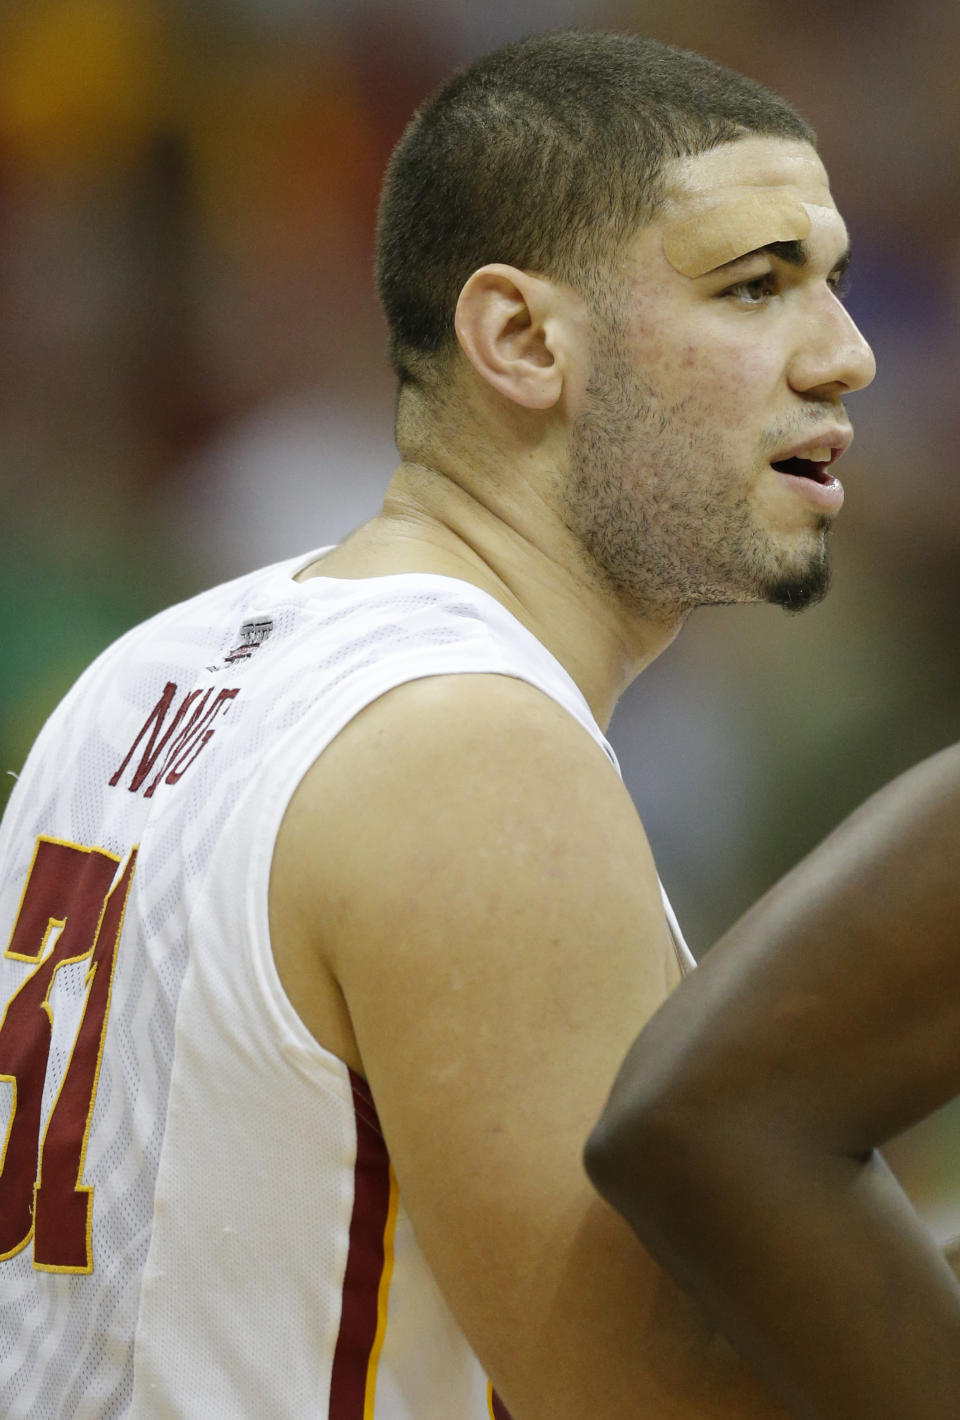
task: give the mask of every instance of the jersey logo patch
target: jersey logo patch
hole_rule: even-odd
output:
[[[250,659],[272,632],[274,624],[272,618],[267,616],[258,616],[244,622],[240,629],[240,640],[238,645],[226,655],[225,661],[231,663]]]

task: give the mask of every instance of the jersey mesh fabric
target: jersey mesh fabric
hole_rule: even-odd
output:
[[[275,836],[291,795],[315,757],[358,711],[395,685],[426,675],[485,672],[527,679],[565,707],[616,762],[577,687],[547,651],[496,602],[467,584],[436,576],[404,575],[362,581],[292,580],[304,557],[231,582],[157,616],[120,640],[88,669],[45,727],[19,779],[0,829],[0,937],[9,941],[39,836],[115,855],[118,880],[134,847],[139,851],[117,953],[108,1021],[81,1181],[93,1189],[93,1272],[81,1275],[35,1270],[30,1242],[0,1263],[0,1413],[12,1420],[113,1420],[126,1416],[355,1420],[331,1409],[331,1389],[357,1201],[358,1126],[349,1070],[309,1036],[280,987],[269,946],[267,890]],[[393,1264],[378,1366],[357,1420],[488,1420],[487,1383],[423,1261],[400,1200],[392,1235]],[[76,961],[57,970],[49,995],[53,1027],[41,1118],[47,1121],[67,1069],[87,1000],[87,964]],[[128,753],[171,685],[175,688],[156,727],[155,749],[183,702],[214,712],[170,755],[171,736],[148,767],[149,734]],[[0,1003],[9,1002],[33,968],[5,956],[0,959]],[[14,1087],[0,1078],[0,1131],[12,1120]],[[269,630],[258,642],[240,632],[254,623]]]

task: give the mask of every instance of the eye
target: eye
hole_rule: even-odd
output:
[[[721,296],[739,301],[745,305],[760,305],[779,292],[779,282],[774,272],[770,271],[748,281],[738,283],[720,292]]]

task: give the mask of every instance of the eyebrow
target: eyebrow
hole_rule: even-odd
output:
[[[809,248],[803,240],[773,241],[746,253],[719,267],[715,271],[722,271],[758,255],[767,253],[788,264],[801,269],[808,264],[809,256]],[[829,276],[834,277],[842,277],[850,265],[852,258],[851,248],[849,244],[831,269]]]

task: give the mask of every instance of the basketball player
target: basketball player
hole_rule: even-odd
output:
[[[45,727],[22,772],[0,831],[0,1075],[8,1114],[0,1180],[0,1409],[6,1417],[325,1417],[329,1420],[617,1420],[769,1420],[816,1406],[824,1308],[803,1279],[794,1305],[814,1383],[767,1366],[767,1389],[591,1187],[580,1154],[630,1042],[692,966],[603,731],[618,697],[702,603],[769,600],[797,608],[825,591],[828,533],[843,496],[831,465],[851,439],[843,400],[873,377],[873,356],[837,296],[849,242],[807,125],[775,96],[705,60],[632,37],[561,33],[510,47],[455,77],[413,122],[391,162],[380,215],[379,278],[400,386],[397,429],[401,460],[379,515],[338,548],[304,555],[205,593],[131,631],[89,668]],[[889,1361],[917,1391],[911,1420],[944,1420],[920,1388],[956,1337],[960,1308],[936,1252],[896,1217],[868,1233],[878,1263],[851,1309],[875,1307],[878,1275],[892,1258],[932,1339],[918,1350],[891,1333]],[[828,1289],[838,1239],[798,1209],[804,1245]],[[744,1294],[783,1297],[782,1254],[758,1248]],[[739,1176],[713,1211],[773,1226],[753,1187]],[[874,1338],[852,1318],[854,1380],[875,1362]],[[856,941],[857,907],[839,925]]]

